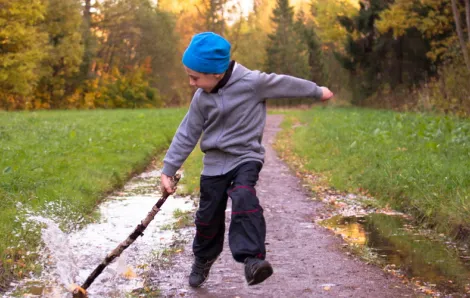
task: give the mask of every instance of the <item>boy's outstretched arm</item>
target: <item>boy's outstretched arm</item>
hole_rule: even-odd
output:
[[[204,121],[204,118],[197,105],[197,97],[198,93],[196,93],[191,102],[189,110],[180,125],[173,139],[164,159],[164,165],[161,176],[161,189],[164,190],[170,194],[174,193],[176,189],[172,187],[172,185],[170,177],[174,176],[192,151],[196,145],[202,133]]]
[[[273,73],[270,74],[259,72],[258,75],[256,88],[259,95],[262,99],[271,98],[307,97],[318,99],[325,101],[331,98],[334,94],[326,87],[321,87],[311,81],[287,75],[280,75]]]

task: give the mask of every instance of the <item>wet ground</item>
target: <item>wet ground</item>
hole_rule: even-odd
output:
[[[313,297],[466,297],[470,297],[470,255],[468,245],[458,245],[442,236],[413,227],[409,216],[391,210],[381,209],[368,197],[325,190],[313,200],[300,181],[276,155],[271,146],[283,116],[269,116],[265,132],[266,161],[256,190],[262,203],[267,224],[267,258],[275,268],[273,276],[260,285],[248,287],[244,279],[243,266],[232,259],[227,242],[224,251],[213,267],[208,281],[199,289],[189,288],[187,281],[192,261],[191,244],[195,228],[179,228],[192,223],[197,200],[186,197],[170,197],[145,232],[117,261],[109,265],[89,289],[90,298],[113,297]],[[124,188],[111,195],[99,208],[101,216],[98,222],[66,234],[59,229],[56,223],[45,216],[30,216],[29,219],[43,225],[42,237],[46,246],[41,253],[44,270],[40,276],[33,276],[15,285],[3,297],[71,297],[66,288],[73,283],[81,284],[106,255],[128,236],[160,197],[157,188],[160,172],[154,168],[132,179]],[[226,211],[227,228],[231,211],[229,206]]]
[[[318,223],[332,230],[346,241],[351,249],[356,251],[365,258],[385,268],[385,270],[414,284],[420,292],[435,295],[458,297],[470,296],[470,254],[467,244],[450,241],[442,234],[437,234],[433,231],[417,228],[407,217],[400,214],[392,215],[374,212],[366,215],[352,216],[337,215]]]
[[[341,248],[344,242],[325,228],[315,223],[314,219],[319,218],[324,210],[324,203],[311,200],[308,193],[304,192],[301,183],[281,160],[279,160],[271,146],[282,118],[276,115],[268,117],[264,139],[266,150],[266,159],[257,188],[257,192],[264,208],[267,225],[267,258],[275,268],[273,276],[260,285],[249,287],[245,282],[242,264],[237,263],[232,259],[227,243],[221,256],[214,265],[208,280],[200,289],[192,289],[186,284],[192,262],[191,239],[187,238],[184,252],[174,256],[171,266],[156,266],[150,272],[149,282],[159,287],[163,297],[412,297],[417,295],[398,278],[373,265],[368,265],[351,255],[347,255]],[[227,212],[227,224],[231,211],[228,207]]]
[[[121,190],[109,196],[105,202],[99,206],[100,220],[83,228],[67,233],[62,232],[56,222],[44,216],[31,215],[27,217],[28,221],[40,224],[43,228],[41,236],[45,246],[40,253],[41,257],[39,261],[44,269],[40,276],[32,276],[12,285],[12,289],[2,297],[72,297],[68,290],[73,284],[81,285],[101,261],[120,243],[125,240],[134,229],[146,216],[160,197],[157,186],[161,171],[153,170],[135,177]],[[156,260],[165,261],[169,256],[171,252],[178,251],[174,244],[189,231],[184,229],[176,231],[172,227],[176,222],[175,213],[181,214],[194,211],[194,201],[187,197],[171,197],[162,205],[162,209],[144,232],[144,236],[137,239],[116,261],[109,265],[87,290],[91,298],[124,297],[133,297],[128,295],[131,291],[143,288],[146,282],[146,277],[152,263]]]

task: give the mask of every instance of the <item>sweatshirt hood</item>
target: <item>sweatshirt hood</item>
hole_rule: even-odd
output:
[[[242,65],[236,62],[235,61],[234,66],[231,75],[229,79],[224,86],[219,89],[223,89],[222,90],[230,86],[243,78],[250,73],[249,70]]]

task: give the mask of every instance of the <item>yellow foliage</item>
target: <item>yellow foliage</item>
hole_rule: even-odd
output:
[[[313,20],[316,26],[316,31],[321,41],[325,44],[334,45],[335,49],[340,51],[343,49],[346,38],[348,34],[345,28],[338,22],[338,17],[342,16],[351,18],[358,13],[359,9],[358,1],[340,0],[335,1],[327,0],[314,0],[312,3],[312,8],[314,12],[314,18]]]
[[[447,32],[452,32],[454,29],[453,17],[450,5],[450,1],[432,0],[396,0],[391,6],[380,14],[380,18],[376,23],[379,32],[383,34],[392,29],[393,35],[397,37],[404,35],[406,31],[411,28],[415,28],[421,32],[425,37],[431,40],[432,50],[426,55],[434,61],[445,57],[446,49],[455,42],[455,34],[445,39],[440,40],[434,38]],[[428,15],[420,15],[417,11],[426,11]]]
[[[390,9],[386,10],[381,13],[381,19],[377,23],[377,28],[380,33],[385,33],[391,29],[393,32],[394,37],[398,37],[404,35],[407,29],[412,27],[416,27],[418,23],[417,14],[410,10],[413,6],[412,2],[408,1],[397,1]]]
[[[103,72],[100,77],[85,82],[82,87],[78,88],[71,96],[66,99],[70,107],[90,109],[101,108],[142,108],[161,107],[163,103],[157,90],[149,86],[149,82],[144,79],[144,74],[149,71],[149,65],[145,64],[124,74],[115,68],[109,73]]]

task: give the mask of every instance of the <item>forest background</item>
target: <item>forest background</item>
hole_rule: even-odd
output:
[[[180,61],[183,52],[193,34],[204,31],[215,31],[231,41],[233,59],[250,68],[302,77],[330,87],[343,102],[356,105],[403,110],[444,112],[467,117],[470,112],[470,60],[469,56],[470,32],[470,0],[371,0],[367,1],[343,0],[243,0],[183,0],[179,1],[125,0],[0,0],[0,110],[128,108],[165,107],[186,105],[191,99],[192,91]],[[298,105],[302,100],[288,102],[280,100],[277,105]]]

